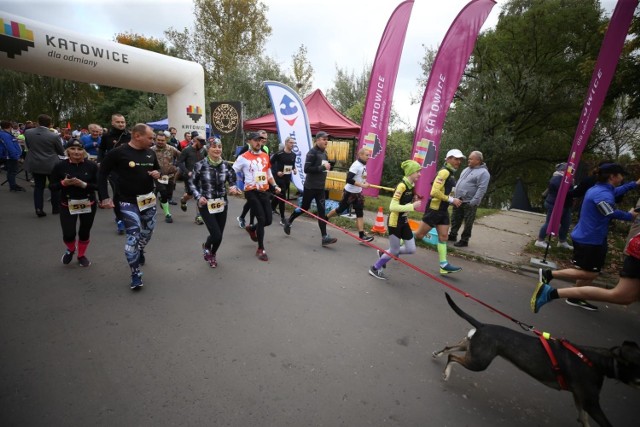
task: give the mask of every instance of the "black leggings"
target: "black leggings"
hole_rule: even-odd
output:
[[[286,219],[285,218],[285,203],[283,199],[286,197],[286,189],[288,189],[290,182],[287,180],[280,180],[276,179],[276,184],[281,188],[282,192],[278,195],[280,198],[273,197],[271,204],[272,212],[277,206],[282,220]]]
[[[90,231],[92,227],[97,208],[97,204],[95,202],[91,207],[91,212],[77,215],[71,215],[67,206],[61,205],[59,214],[63,235],[63,241],[66,243],[75,242],[76,236],[76,226],[78,218],[80,224],[77,232],[78,240],[81,241],[88,241],[90,238]]]
[[[270,204],[270,194],[267,192],[260,192],[255,190],[245,192],[245,197],[250,206],[252,215],[256,217],[257,223],[255,227],[258,240],[258,248],[264,249],[264,227],[269,226],[272,222],[272,212]]]
[[[302,196],[302,202],[300,207],[305,210],[308,211],[311,205],[311,201],[315,199],[318,212],[317,212],[319,228],[323,237],[327,235],[326,228],[326,223],[320,219],[327,220],[326,219],[325,202],[325,189],[304,189],[304,192]],[[288,222],[291,223],[299,216],[304,213],[300,210],[294,210],[294,211],[289,218]]]
[[[201,216],[208,230],[209,234],[205,243],[206,248],[210,250],[212,254],[216,254],[221,244],[227,217],[228,205],[227,203],[222,213],[210,214],[207,205],[202,206],[198,208]]]

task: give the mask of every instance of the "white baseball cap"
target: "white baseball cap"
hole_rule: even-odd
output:
[[[458,149],[452,149],[447,152],[446,158],[452,157],[459,158],[466,158],[466,156]]]

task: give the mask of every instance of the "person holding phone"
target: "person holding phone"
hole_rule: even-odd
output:
[[[98,167],[96,162],[86,160],[86,153],[83,143],[76,139],[72,139],[67,145],[66,152],[68,159],[59,161],[52,170],[50,187],[51,191],[60,192],[60,222],[62,229],[63,239],[66,249],[60,261],[67,266],[72,260],[77,249],[78,253],[77,261],[81,267],[88,267],[91,263],[86,255],[90,239],[90,234],[97,208],[95,193],[97,186]],[[79,227],[76,233],[76,227],[79,222]]]

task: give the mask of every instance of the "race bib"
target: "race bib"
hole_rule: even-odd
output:
[[[294,166],[286,165],[285,165],[283,170],[283,174],[288,175],[290,175],[292,173],[293,167]]]
[[[143,211],[156,205],[156,196],[153,191],[149,193],[144,195],[140,195],[136,197],[138,207],[140,211]]]
[[[208,199],[207,202],[207,206],[209,213],[213,214],[220,213],[224,211],[225,204],[226,204],[224,199],[222,198],[218,198],[214,199]]]
[[[162,175],[158,180],[159,183],[164,185],[168,184],[169,180],[169,176],[167,175]]]
[[[85,213],[91,213],[91,205],[89,199],[78,199],[80,200],[73,199],[69,199],[68,205],[69,213],[72,215],[77,215]]]
[[[254,175],[255,184],[259,186],[263,186],[267,184],[267,176],[266,172],[255,172]]]

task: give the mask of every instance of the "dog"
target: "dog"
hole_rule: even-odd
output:
[[[550,388],[561,390],[558,375],[552,368],[550,357],[538,337],[527,335],[499,325],[483,324],[466,313],[455,304],[449,295],[445,293],[449,305],[458,315],[469,322],[474,327],[460,343],[433,353],[434,358],[456,351],[467,351],[464,355],[449,354],[443,377],[445,381],[449,378],[453,363],[457,363],[470,370],[478,372],[485,370],[497,355],[509,361],[521,370]],[[640,348],[635,342],[625,341],[622,345],[608,349],[595,347],[577,346],[580,352],[591,362],[591,366],[566,347],[559,341],[551,339],[548,343],[556,359],[567,390],[572,393],[578,413],[578,421],[585,427],[589,427],[589,415],[601,426],[612,426],[599,405],[599,397],[605,376],[616,379],[635,388],[640,388]]]

